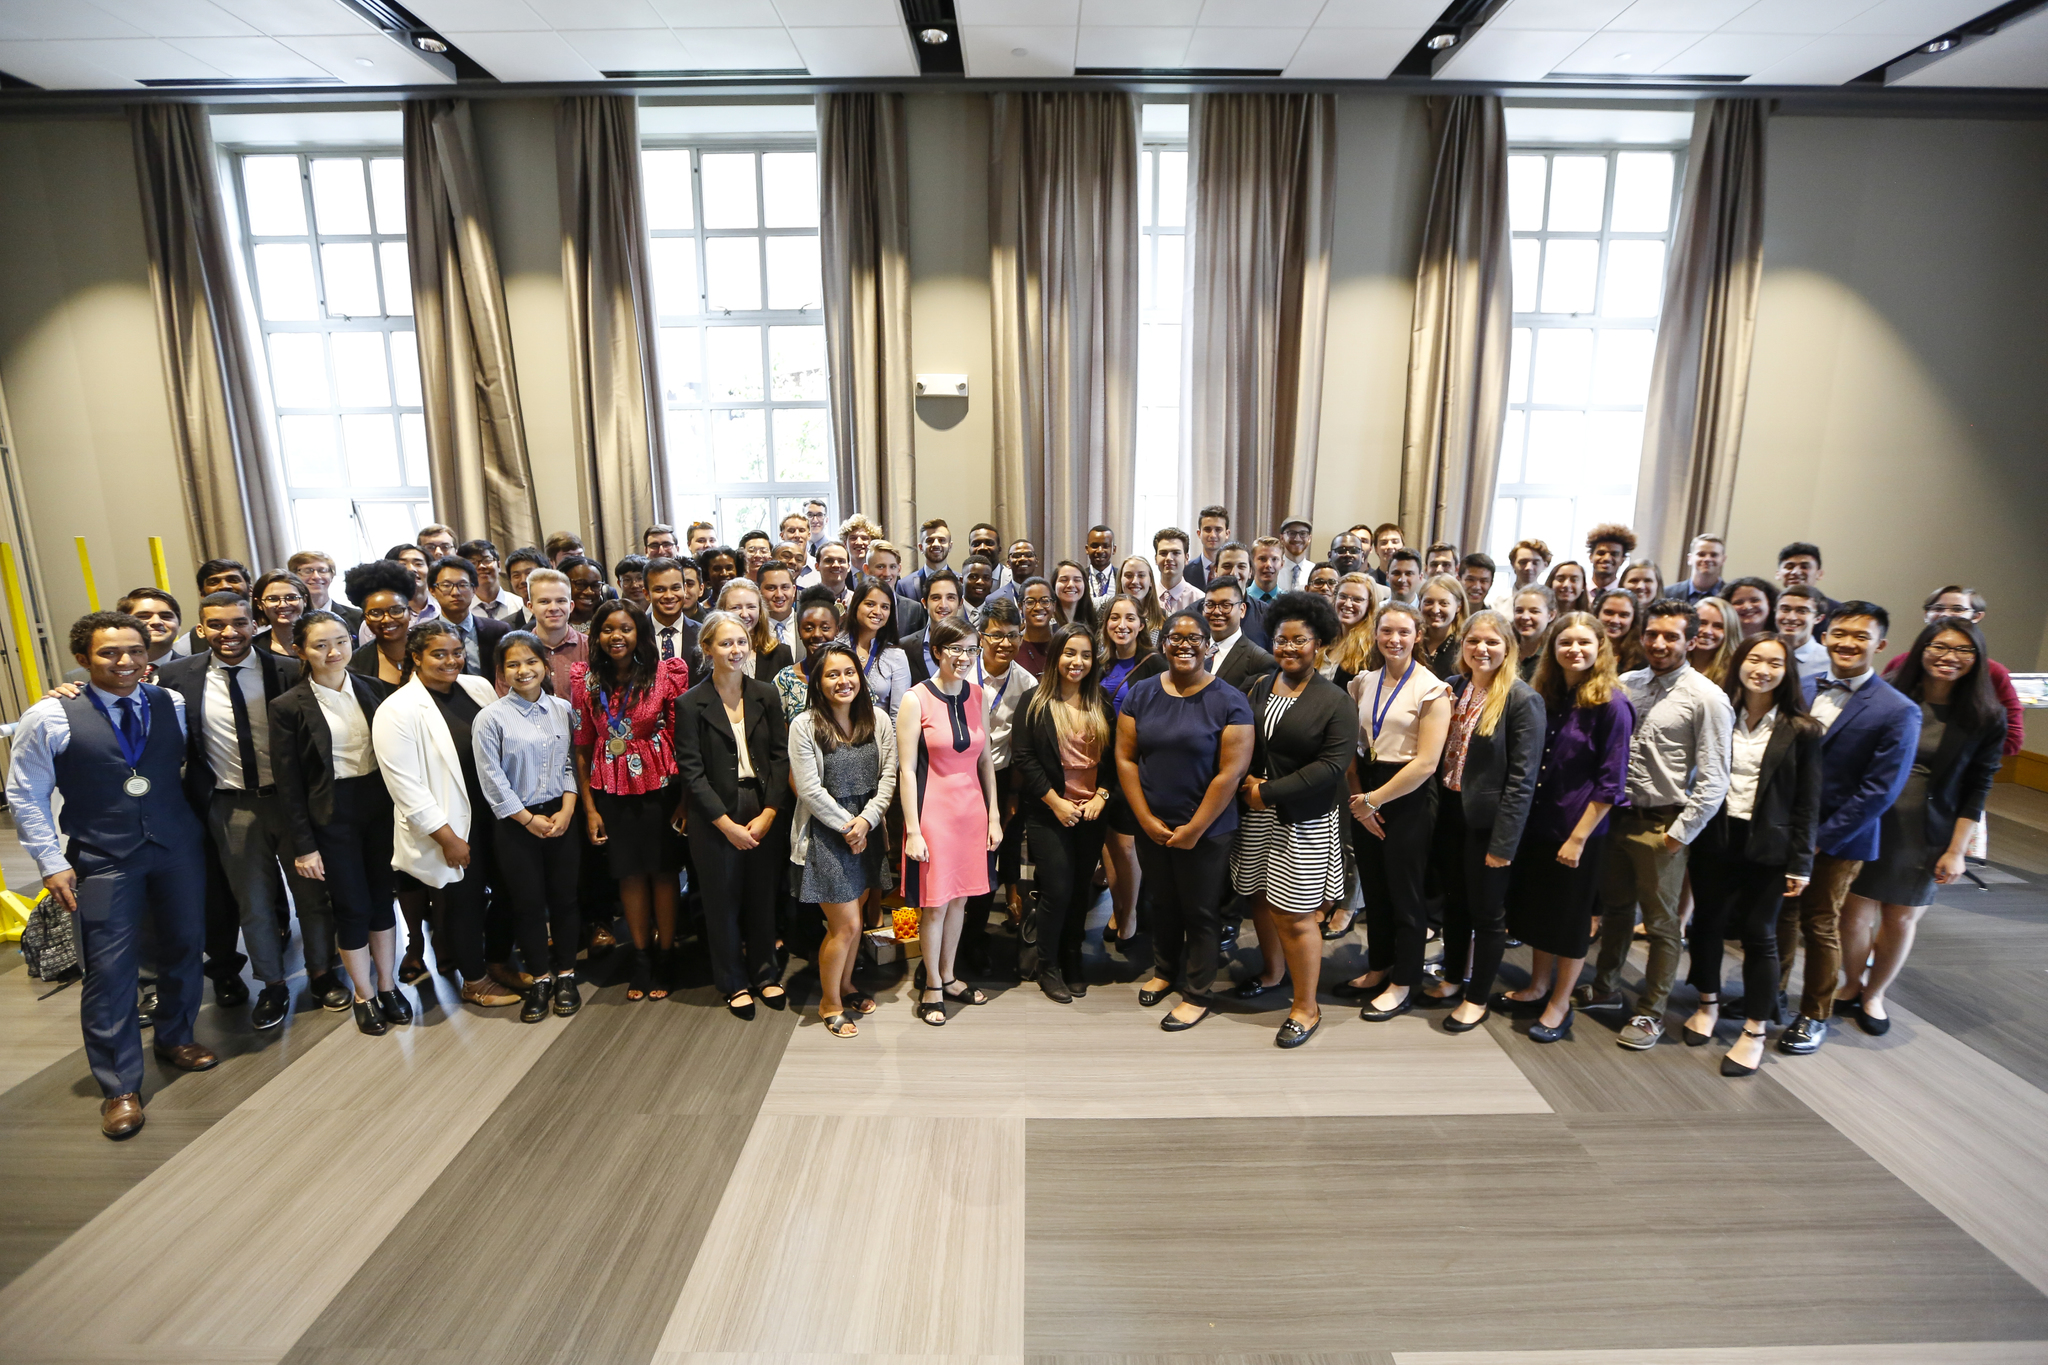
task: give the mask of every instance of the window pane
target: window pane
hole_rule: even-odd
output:
[[[1513,231],[1534,231],[1542,228],[1544,217],[1545,157],[1538,155],[1516,155],[1508,158],[1508,179],[1510,226]]]
[[[297,545],[320,548],[345,566],[361,561],[365,554],[355,521],[352,503],[346,499],[296,498],[293,502],[293,518],[297,533]],[[333,590],[337,596],[343,596],[338,579]]]
[[[773,237],[766,239],[769,309],[819,309],[822,291],[819,236],[807,235],[790,237]]]
[[[1519,538],[1519,499],[1496,497],[1491,520],[1491,543],[1488,551],[1500,566],[1511,563],[1510,549]]]
[[[383,311],[379,301],[376,268],[371,243],[356,243],[324,243],[321,247],[322,270],[325,287],[327,312],[330,317],[380,317]]]
[[[1177,227],[1185,224],[1187,188],[1187,153],[1183,151],[1161,151],[1158,158],[1158,224],[1163,227]]]
[[[254,246],[256,282],[262,317],[267,321],[311,321],[319,318],[318,297],[313,274],[310,247],[303,243],[267,243]]]
[[[424,416],[418,413],[400,414],[399,423],[405,482],[411,486],[425,488],[431,484]]]
[[[755,178],[755,156],[751,153],[706,153],[701,156],[701,173],[704,201],[704,224],[708,229],[753,228],[759,226]]]
[[[764,412],[757,409],[715,410],[708,415],[717,481],[721,483],[760,482],[768,478]]]
[[[672,474],[672,492],[680,502],[700,493],[712,479],[704,439],[704,414],[700,411],[670,409],[665,416],[666,447]]]
[[[1524,482],[1532,484],[1568,483],[1580,477],[1578,470],[1586,414],[1576,411],[1538,411],[1528,413],[1528,435]]]
[[[1582,465],[1578,478],[1585,484],[1634,484],[1639,473],[1644,419],[1642,412],[1596,412],[1587,414]]]
[[[300,235],[306,231],[304,201],[298,156],[250,156],[243,159],[243,176],[251,235]]]
[[[819,214],[816,157],[812,152],[763,154],[762,160],[763,194],[766,227],[814,227],[819,225]]]
[[[1521,538],[1543,539],[1560,554],[1566,553],[1562,548],[1575,544],[1572,500],[1568,498],[1522,498],[1520,512]]]
[[[382,265],[385,311],[392,316],[412,316],[413,302],[410,283],[408,249],[407,243],[401,240],[380,243],[378,247]]]
[[[1140,158],[1138,196],[1141,228],[1155,226],[1153,213],[1154,201],[1153,195],[1157,152],[1148,150]]]
[[[280,440],[288,483],[294,486],[309,487],[345,487],[348,481],[342,469],[336,444],[334,418],[323,416],[284,416],[279,419]]]
[[[663,387],[665,403],[701,403],[703,398],[700,331],[693,327],[667,327],[660,330],[659,370]]]
[[[1512,241],[1511,256],[1512,310],[1517,313],[1536,311],[1541,243],[1536,238],[1517,238]]]
[[[322,234],[368,234],[370,230],[369,208],[363,163],[357,157],[343,158],[313,158],[310,164],[316,228]]]
[[[370,175],[376,230],[379,234],[404,235],[406,231],[403,174],[403,159],[394,157],[378,157],[370,160]]]
[[[1646,402],[1649,377],[1654,351],[1655,333],[1648,329],[1608,329],[1601,332],[1597,363],[1593,369],[1591,401],[1598,404],[1621,405],[1641,405]]]
[[[346,408],[383,407],[391,402],[383,334],[379,332],[336,332],[331,337],[336,388],[340,407]]]
[[[1602,301],[1602,312],[1609,317],[1656,317],[1660,311],[1664,281],[1665,243],[1653,240],[1616,240],[1609,243],[1605,290]]]
[[[1497,479],[1499,483],[1522,483],[1523,451],[1527,414],[1521,410],[1510,410],[1504,422]]]
[[[356,485],[366,487],[389,487],[400,483],[400,468],[393,421],[388,414],[343,415],[341,421],[351,480]]]
[[[686,149],[657,149],[642,152],[643,203],[650,230],[687,229],[694,226],[692,179],[690,161],[691,153]]]
[[[1575,314],[1594,312],[1599,251],[1599,241],[1584,239],[1552,239],[1546,243],[1540,307],[1541,312]]]
[[[413,331],[395,331],[390,334],[392,373],[397,405],[401,407],[419,407],[423,406],[416,336]]]
[[[1663,232],[1669,227],[1675,160],[1670,152],[1622,152],[1617,155],[1616,176],[1612,231]]]
[[[1555,231],[1598,231],[1601,227],[1606,185],[1607,158],[1599,156],[1559,156],[1553,158],[1548,220],[1548,229]]]
[[[1592,362],[1593,332],[1587,329],[1539,329],[1536,343],[1532,402],[1552,404],[1585,403]]]
[[[819,482],[829,477],[827,431],[827,415],[822,409],[783,409],[773,413],[774,451],[774,475],[777,482]]]
[[[759,498],[720,498],[719,525],[727,544],[735,544],[742,535],[754,530],[769,530],[768,519],[769,499]]]
[[[1168,322],[1153,322],[1142,325],[1139,362],[1138,402],[1144,406],[1177,406],[1180,389],[1180,324]]]
[[[704,242],[707,282],[707,308],[713,312],[758,311],[761,305],[760,259],[759,238],[709,238]]]
[[[1526,402],[1531,341],[1531,328],[1517,328],[1512,332],[1511,361],[1507,401],[1511,403]]]
[[[1159,319],[1178,321],[1182,313],[1185,261],[1185,238],[1177,235],[1162,235],[1157,238],[1158,259],[1155,278],[1155,310]]]
[[[763,398],[761,329],[754,327],[719,327],[707,329],[705,342],[709,397],[711,402],[756,402]]]
[[[656,311],[659,316],[694,316],[700,311],[694,239],[685,237],[656,237],[650,242],[650,263]]]
[[[272,385],[279,408],[325,408],[331,402],[323,339],[317,332],[274,333],[269,337]]]
[[[769,334],[771,377],[770,398],[782,401],[825,401],[830,399],[824,330],[817,326],[771,327]]]
[[[417,528],[426,522],[415,515],[415,505],[408,501],[358,501],[355,505],[356,514],[363,528],[363,535],[375,554],[392,545],[411,542]]]

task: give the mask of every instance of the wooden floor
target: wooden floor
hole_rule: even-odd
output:
[[[734,1021],[707,988],[637,1005],[606,985],[576,1019],[529,1026],[425,992],[416,1025],[374,1040],[305,1002],[282,1030],[254,1036],[242,1010],[203,1009],[199,1034],[226,1059],[205,1075],[148,1075],[146,1129],[119,1145],[96,1134],[97,1096],[78,1045],[76,988],[50,995],[11,956],[0,962],[0,1361],[73,1365],[571,1365],[913,1365],[1908,1365],[2043,1365],[2048,1342],[2048,805],[2000,792],[1988,888],[1951,890],[1926,920],[1884,1040],[1840,1028],[1814,1058],[1771,1057],[1756,1079],[1720,1078],[1718,1046],[1620,1050],[1606,1024],[1582,1018],[1572,1041],[1537,1047],[1507,1018],[1453,1037],[1431,1011],[1372,1026],[1330,998],[1322,1033],[1294,1053],[1270,1046],[1285,1002],[1236,1006],[1189,1034],[1168,1036],[1135,1000],[1137,965],[1090,945],[1093,989],[1070,1007],[1013,985],[937,1030],[916,1022],[893,974],[863,982],[883,1003],[851,1042],[787,1012]],[[1356,968],[1357,938],[1331,946],[1326,981]],[[10,834],[0,834],[0,860],[17,886],[28,872]]]

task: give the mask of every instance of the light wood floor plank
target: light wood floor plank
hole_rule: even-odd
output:
[[[1828,1346],[1706,1348],[1652,1348],[1620,1350],[1397,1352],[1392,1356],[1397,1365],[2038,1365],[2048,1358],[2048,1341],[2020,1342],[1930,1342]]]

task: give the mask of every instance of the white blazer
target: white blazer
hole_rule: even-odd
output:
[[[433,696],[416,675],[378,707],[372,726],[373,747],[395,808],[393,867],[434,888],[462,880],[463,870],[450,867],[430,834],[445,825],[466,841],[473,819],[459,756],[447,724]],[[497,699],[493,685],[483,677],[460,675],[456,680],[481,707]]]

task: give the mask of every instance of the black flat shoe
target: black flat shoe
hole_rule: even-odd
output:
[[[1537,1043],[1552,1043],[1571,1036],[1575,1010],[1569,1007],[1564,1017],[1555,1028],[1545,1026],[1539,1021],[1531,1026],[1528,1031],[1528,1036]]]
[[[1512,1015],[1532,1009],[1541,1010],[1547,997],[1528,1000],[1517,999],[1509,992],[1497,992],[1488,1001],[1489,1008],[1498,1009]]]
[[[330,971],[312,978],[308,983],[308,992],[322,1008],[329,1012],[342,1012],[350,1009],[354,997],[349,988],[343,984],[337,973]]]
[[[1491,1014],[1491,1006],[1484,1008],[1480,1018],[1467,1022],[1448,1015],[1445,1019],[1443,1027],[1447,1033],[1460,1034],[1475,1030],[1485,1023]]]
[[[1758,1066],[1747,1066],[1733,1060],[1732,1053],[1723,1055],[1720,1064],[1720,1074],[1725,1077],[1737,1078],[1755,1075],[1760,1069],[1762,1058],[1760,1053]],[[1761,1035],[1748,1034],[1745,1029],[1745,1036],[1761,1038]]]
[[[1712,1041],[1714,1034],[1712,1030],[1701,1032],[1693,1029],[1687,1024],[1680,1027],[1685,1046],[1696,1047],[1703,1046]]]
[[[1416,989],[1411,988],[1406,997],[1398,1004],[1388,1009],[1376,1009],[1369,1003],[1361,1009],[1360,1015],[1361,1019],[1370,1022],[1386,1022],[1409,1012],[1415,1007]]]
[[[768,1008],[779,1011],[787,1008],[789,997],[787,990],[779,985],[769,987],[763,987],[760,991],[756,992],[757,996]],[[776,994],[771,995],[767,993],[771,988]]]
[[[381,1036],[389,1031],[389,1025],[384,1021],[373,1000],[356,1000],[353,1004],[353,1011],[356,1025],[359,1031],[370,1036]]]
[[[1205,1007],[1201,1013],[1191,1020],[1180,1020],[1170,1013],[1161,1019],[1162,1031],[1177,1032],[1189,1030],[1205,1020],[1213,1012]]]
[[[1849,1018],[1855,1018],[1863,1013],[1862,997],[1859,993],[1858,997],[1847,999],[1835,999],[1831,1006],[1831,1015]]]
[[[756,1016],[756,1006],[754,1000],[750,999],[743,1005],[733,1003],[742,996],[752,996],[752,991],[741,990],[726,998],[726,1006],[731,1014],[744,1021],[752,1021]]]
[[[1463,990],[1447,995],[1438,995],[1418,987],[1411,992],[1411,998],[1415,999],[1417,1006],[1423,1008],[1453,1008],[1464,1001]]]
[[[375,996],[375,1003],[387,1024],[404,1025],[412,1023],[414,1016],[410,1003],[401,991],[395,990],[380,992]]]
[[[250,997],[249,987],[244,979],[239,976],[216,978],[213,984],[216,1002],[221,1008],[235,1008],[247,1003]]]
[[[1275,1042],[1276,1046],[1283,1049],[1296,1048],[1306,1043],[1320,1028],[1321,1018],[1319,1014],[1314,1021],[1305,1027],[1291,1016],[1283,1022],[1276,1035]]]
[[[554,1014],[561,1017],[571,1017],[579,1011],[583,1002],[576,978],[572,975],[558,975],[554,980],[554,988],[551,1007]]]
[[[1253,978],[1242,983],[1232,992],[1234,998],[1242,1000],[1252,1000],[1272,991],[1278,990],[1285,982],[1284,976],[1282,981],[1268,985]]]
[[[259,1031],[274,1028],[282,1024],[291,1012],[290,992],[287,986],[281,983],[276,985],[266,985],[257,998],[251,1013],[251,1025]]]
[[[1356,918],[1355,914],[1347,917],[1341,929],[1336,929],[1330,924],[1326,923],[1321,930],[1321,936],[1324,941],[1338,941],[1348,936],[1353,928]]]
[[[1156,1006],[1168,996],[1173,993],[1173,987],[1170,985],[1157,990],[1140,989],[1138,999],[1141,1006],[1149,1008]]]
[[[1859,1002],[1852,1016],[1858,1027],[1868,1035],[1881,1037],[1888,1033],[1893,1021],[1889,1016],[1881,1018],[1873,1018],[1862,1010]]]
[[[1351,981],[1339,982],[1330,988],[1332,994],[1342,999],[1351,1000],[1369,1000],[1376,997],[1385,990],[1387,982],[1383,980],[1371,986],[1360,986]]]

